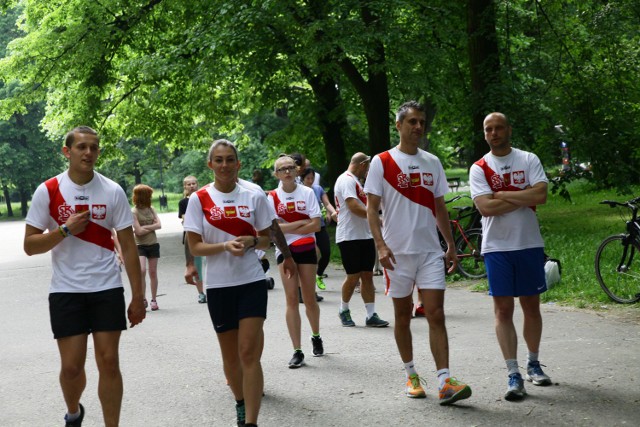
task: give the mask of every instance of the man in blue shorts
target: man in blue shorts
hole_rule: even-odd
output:
[[[92,334],[99,376],[98,393],[102,407],[104,426],[118,426],[123,393],[123,384],[119,364],[119,343],[121,331],[126,329],[127,316],[132,327],[143,321],[145,314],[142,292],[140,264],[132,227],[133,219],[127,198],[121,186],[93,170],[99,154],[99,137],[93,129],[82,125],[67,133],[62,153],[70,161],[68,170],[42,183],[34,193],[26,221],[24,249],[28,256],[51,251],[53,272],[50,285],[49,306],[52,331],[57,342],[61,360],[60,382],[67,409],[65,421],[67,427],[81,426],[86,411],[79,401],[86,386],[85,365],[88,335]],[[111,230],[116,232],[131,288],[131,303],[126,311],[124,291]]]
[[[536,385],[550,385],[552,380],[542,371],[538,356],[542,330],[539,295],[546,290],[544,267],[544,246],[535,212],[536,206],[546,203],[548,181],[538,157],[534,154],[511,147],[512,129],[506,115],[496,112],[488,115],[484,121],[484,136],[491,150],[470,168],[471,195],[482,216],[483,235],[482,250],[485,260],[490,290],[494,302],[495,324],[497,338],[508,369],[508,388],[505,394],[505,400],[521,400],[526,394],[523,379],[519,371],[517,356],[517,335],[513,320],[515,297],[519,299],[524,317],[523,336],[528,348],[528,359],[526,379]]]

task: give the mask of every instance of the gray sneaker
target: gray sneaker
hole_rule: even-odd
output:
[[[390,323],[381,319],[380,318],[377,313],[374,313],[370,318],[366,320],[366,326],[369,327],[376,327],[380,328],[383,327],[387,327]]]
[[[339,316],[343,326],[346,327],[352,327],[356,326],[354,321],[352,319],[350,314],[350,310],[345,310],[347,311],[339,312]]]
[[[530,362],[527,367],[527,371],[526,380],[531,382],[537,386],[544,386],[551,385],[551,381],[550,377],[545,374],[542,369],[539,361],[534,362]]]
[[[509,377],[508,387],[507,391],[504,396],[507,401],[514,401],[523,399],[527,393],[524,387],[524,381],[520,373],[510,374]]]

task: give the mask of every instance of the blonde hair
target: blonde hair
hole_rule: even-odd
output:
[[[152,188],[146,185],[142,184],[137,184],[133,189],[133,203],[136,208],[147,208],[151,207],[151,205],[153,190]]]
[[[183,180],[183,197],[185,197],[189,196],[186,189],[184,189],[185,183],[190,180],[195,180],[197,186],[198,181],[196,177],[192,175],[188,175],[190,176],[186,176]]]

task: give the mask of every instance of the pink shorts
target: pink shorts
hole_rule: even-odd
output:
[[[385,269],[386,285],[386,294],[394,298],[403,298],[409,296],[412,292],[414,285],[419,289],[433,289],[446,290],[445,275],[445,265],[443,252],[428,252],[430,253],[394,255],[396,262],[394,266],[394,270]]]

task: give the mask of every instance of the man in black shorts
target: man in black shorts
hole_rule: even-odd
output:
[[[85,413],[80,398],[86,386],[85,365],[88,335],[92,333],[99,376],[98,393],[102,407],[105,426],[118,426],[123,392],[122,378],[119,366],[119,343],[121,331],[126,329],[125,304],[124,292],[112,234],[115,229],[131,288],[132,299],[127,312],[131,327],[141,323],[145,316],[142,292],[140,265],[132,227],[133,221],[127,197],[119,185],[93,170],[99,154],[99,137],[93,129],[81,125],[67,134],[62,154],[70,161],[68,170],[41,184],[34,194],[26,220],[24,249],[28,256],[51,251],[53,268],[49,300],[51,324],[61,358],[60,384],[67,407],[66,426],[81,426]]]
[[[344,327],[353,327],[356,323],[352,320],[349,306],[349,302],[354,292],[357,283],[360,282],[361,295],[366,307],[367,313],[365,324],[369,327],[387,327],[389,322],[382,320],[375,311],[375,297],[373,281],[373,271],[376,255],[375,245],[367,220],[366,196],[360,183],[366,176],[369,168],[370,156],[360,152],[353,155],[347,171],[338,177],[334,187],[335,204],[338,211],[338,219],[336,233],[336,241],[340,250],[343,265],[347,275],[342,286],[342,297],[339,316]]]

